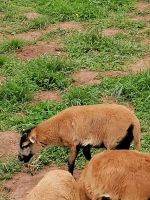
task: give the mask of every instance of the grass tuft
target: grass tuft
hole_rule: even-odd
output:
[[[34,85],[33,86],[29,80],[24,78],[24,76],[20,77],[17,77],[12,80],[10,80],[4,84],[0,87],[0,97],[1,101],[10,101],[12,103],[20,103],[18,102],[22,103],[28,100],[31,100],[32,94],[36,87]]]
[[[0,161],[0,180],[9,179],[11,178],[13,173],[16,172],[20,171],[21,169],[21,165],[19,161],[15,158],[4,162]]]
[[[18,39],[11,39],[13,40],[8,40],[7,42],[7,40],[1,43],[0,44],[0,52],[1,54],[10,52],[11,51],[22,48],[25,44],[25,41]]]
[[[28,27],[27,30],[30,29],[28,30],[33,29],[41,29],[47,27],[49,25],[49,21],[47,17],[41,16],[42,17],[38,17],[33,19],[28,22],[27,27]]]
[[[76,87],[72,88],[63,96],[63,100],[64,104],[68,106],[69,108],[69,106],[82,105],[94,104],[99,103],[99,98],[98,100],[99,94],[99,93],[97,89],[98,88],[93,88],[88,86],[85,86],[81,87]]]
[[[147,51],[148,47],[141,44],[142,43],[137,43],[127,36],[121,37],[123,38],[119,37],[122,35],[117,35],[113,37],[103,37],[100,33],[92,31],[90,32],[75,33],[68,38],[66,40],[66,50],[70,55],[71,57],[75,59],[78,64],[80,63],[84,66],[87,66],[92,68],[105,69],[119,69],[124,63],[130,59],[134,58],[133,57],[142,55]]]

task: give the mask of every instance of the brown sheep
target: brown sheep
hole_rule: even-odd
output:
[[[104,199],[119,200],[150,200],[150,154],[146,154],[135,151],[119,150],[121,151],[115,150],[108,150],[98,154],[94,156],[83,171],[78,181],[78,184],[80,188],[80,198],[83,200],[91,200],[89,199],[96,200]]]
[[[53,145],[61,145],[65,146],[69,148],[69,163],[68,161],[69,172],[73,173],[74,168],[75,160],[79,151],[80,147],[83,147],[83,153],[86,159],[89,160],[91,159],[91,155],[90,150],[91,146],[96,147],[104,147],[107,149],[129,149],[131,143],[134,138],[134,144],[136,149],[140,151],[140,125],[139,121],[133,112],[124,106],[115,104],[99,104],[97,105],[77,106],[71,107],[66,109],[49,119],[39,124],[33,128],[24,130],[21,137],[20,142],[20,146],[19,159],[25,162],[28,162],[32,156],[36,153],[43,147],[50,144]]]
[[[41,180],[32,190],[26,197],[25,200],[80,200],[79,193],[79,189],[77,183],[73,177],[69,172],[62,170],[53,170],[49,172],[41,179]]]

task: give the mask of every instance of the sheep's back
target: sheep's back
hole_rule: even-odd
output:
[[[123,150],[116,150],[114,151],[105,151],[101,153],[94,156],[87,166],[83,171],[79,180],[81,187],[89,197],[100,196],[104,194],[108,194],[115,198],[123,197],[128,195],[128,199],[134,199],[135,199],[133,196],[130,198],[131,195],[136,195],[136,199],[141,199],[139,200],[146,199],[150,194],[150,154],[144,154],[133,151]]]
[[[73,177],[69,172],[61,170],[53,170],[46,174],[42,179],[33,189],[27,196],[25,199],[26,200],[55,200],[53,199],[62,200],[79,200],[79,196],[77,183],[76,182]]]

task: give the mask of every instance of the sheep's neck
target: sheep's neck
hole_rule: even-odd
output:
[[[59,136],[59,125],[58,121],[53,118],[49,119],[45,121],[38,125],[36,129],[37,131],[38,137],[40,142],[44,144],[42,145],[47,145],[51,144],[55,145],[56,143],[56,145],[61,143]]]

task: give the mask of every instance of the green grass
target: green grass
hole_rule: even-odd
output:
[[[100,71],[113,70],[127,70],[127,66],[141,57],[149,54],[150,50],[148,45],[143,44],[142,41],[150,38],[150,32],[148,23],[142,20],[136,21],[130,19],[139,13],[134,9],[136,1],[126,0],[114,0],[110,1],[88,0],[83,1],[79,0],[75,1],[61,0],[37,0],[28,0],[24,1],[20,0],[11,0],[7,4],[5,0],[1,0],[0,7],[0,12],[4,13],[0,19],[0,33],[7,34],[14,34],[25,31],[46,28],[49,24],[61,21],[69,21],[73,20],[86,22],[82,30],[67,30],[59,28],[42,35],[35,41],[30,41],[33,43],[42,40],[60,39],[64,55],[57,56],[43,55],[30,60],[24,61],[12,55],[15,51],[29,44],[30,43],[20,39],[6,40],[0,43],[0,76],[6,77],[6,82],[0,85],[0,130],[16,130],[19,132],[24,128],[31,127],[52,116],[64,109],[73,105],[84,105],[102,103],[102,97],[107,95],[116,98],[118,103],[125,104],[127,100],[134,106],[136,114],[140,120],[142,127],[142,151],[146,152],[150,152],[150,128],[149,124],[150,118],[150,70],[133,75],[113,78],[109,77],[105,78],[98,84],[74,87],[71,75],[72,73],[83,68],[92,69]],[[33,158],[32,163],[35,170],[39,169],[51,162],[61,165],[67,162],[68,152],[66,148],[54,147],[48,147]],[[22,165],[16,158],[5,161],[0,161],[0,180],[11,178],[13,173],[21,170]],[[31,103],[35,92],[40,90],[58,90],[62,95],[62,99],[60,102],[48,101],[40,101],[35,104]],[[102,35],[102,31],[107,28],[117,28],[121,31],[114,36],[108,37]],[[80,153],[76,164],[78,168],[83,168],[85,164],[82,153]],[[36,12],[42,15],[34,19],[30,20],[24,14],[28,12]],[[25,114],[20,117],[19,112]],[[150,12],[148,11],[140,14],[146,14]],[[93,149],[93,154],[98,152]]]
[[[17,159],[12,159],[4,162],[0,161],[0,180],[6,179],[10,179],[11,178],[13,173],[16,172],[20,171],[21,167],[21,165],[18,161]]]
[[[75,1],[61,0],[53,0],[49,2],[48,0],[45,1],[41,0],[36,1],[32,0],[23,1],[19,0],[20,1],[13,0],[8,2],[7,4],[5,0],[1,0],[0,11],[4,13],[4,16],[1,18],[0,23],[4,28],[1,30],[5,33],[16,33],[26,31],[32,29],[38,29],[47,26],[52,23],[58,21],[66,21],[75,20],[80,21],[98,19],[103,19],[115,13],[120,14],[134,9],[135,1],[126,0],[122,2],[121,0],[117,1],[118,0],[106,1],[88,0],[84,1],[84,4],[82,0]],[[33,20],[28,20],[24,14],[28,12],[36,12],[44,15]]]
[[[6,84],[2,85],[2,87],[0,89],[0,97],[1,101],[12,101],[10,102],[14,103],[24,102],[31,99],[33,91],[34,91],[35,87],[29,82],[30,81],[24,78],[26,77],[22,76],[21,77],[17,77],[12,80],[7,81]]]
[[[7,42],[7,40],[1,43],[0,44],[0,54],[7,53],[14,50],[22,48],[25,44],[25,41],[18,39],[11,39],[13,40],[8,40]]]
[[[66,50],[74,60],[75,58],[77,63],[80,63],[80,65],[87,66],[96,69],[118,69],[127,61],[128,61],[133,58],[133,57],[142,55],[146,52],[148,47],[137,42],[133,41],[133,36],[131,37],[126,36],[128,35],[121,34],[117,35],[114,37],[105,37],[103,36],[99,33],[97,33],[93,30],[90,32],[75,33],[68,38],[66,40]]]

